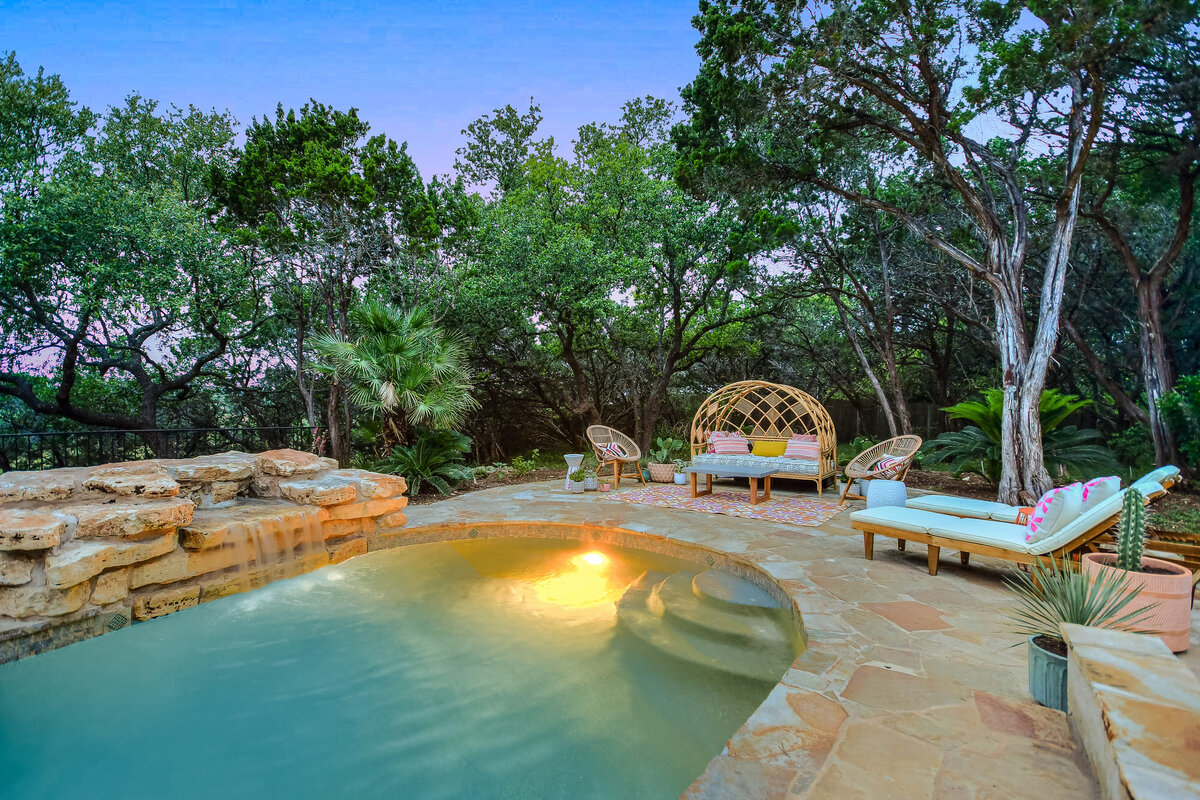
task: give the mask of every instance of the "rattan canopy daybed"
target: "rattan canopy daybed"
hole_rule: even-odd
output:
[[[760,381],[743,381],[728,385],[711,394],[698,408],[691,427],[691,448],[693,463],[706,457],[709,433],[719,431],[740,432],[752,443],[767,442],[787,443],[794,435],[815,435],[820,456],[814,461],[804,461],[770,458],[785,467],[794,464],[795,470],[777,472],[774,477],[811,481],[815,483],[820,495],[826,480],[837,477],[836,434],[832,420],[825,408],[812,396],[794,387]]]

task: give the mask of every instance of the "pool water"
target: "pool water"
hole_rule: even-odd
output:
[[[361,798],[675,798],[693,781],[768,693],[769,685],[678,661],[647,646],[617,626],[616,600],[644,572],[702,571],[688,562],[633,550],[543,539],[496,539],[412,546],[372,554],[0,668],[0,796],[16,798]]]

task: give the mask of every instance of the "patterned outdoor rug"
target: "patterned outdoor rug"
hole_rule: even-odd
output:
[[[829,520],[841,510],[836,500],[831,500],[777,495],[756,505],[750,505],[748,489],[725,491],[714,490],[712,494],[691,499],[689,487],[672,484],[654,484],[645,488],[611,493],[606,496],[611,500],[754,519],[763,519],[780,523],[816,527]]]

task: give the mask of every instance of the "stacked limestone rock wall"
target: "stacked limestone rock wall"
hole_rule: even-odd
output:
[[[192,459],[146,461],[0,475],[0,663],[185,608],[390,545],[405,522],[404,479],[355,469],[338,469],[335,461],[289,449],[254,454],[234,452]]]

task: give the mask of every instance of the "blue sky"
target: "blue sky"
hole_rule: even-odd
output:
[[[508,102],[523,110],[531,95],[543,106],[543,130],[565,145],[581,123],[615,119],[622,102],[645,93],[676,99],[680,88],[692,79],[699,63],[693,48],[698,34],[690,27],[696,0],[593,2],[308,2],[15,2],[0,0],[0,51],[14,50],[27,73],[42,67],[61,76],[77,100],[98,110],[118,103],[133,90],[164,102],[230,110],[241,122],[273,112],[277,102],[297,108],[311,97],[339,108],[357,107],[373,129],[407,143],[424,176],[450,171],[463,128],[476,117]]]

